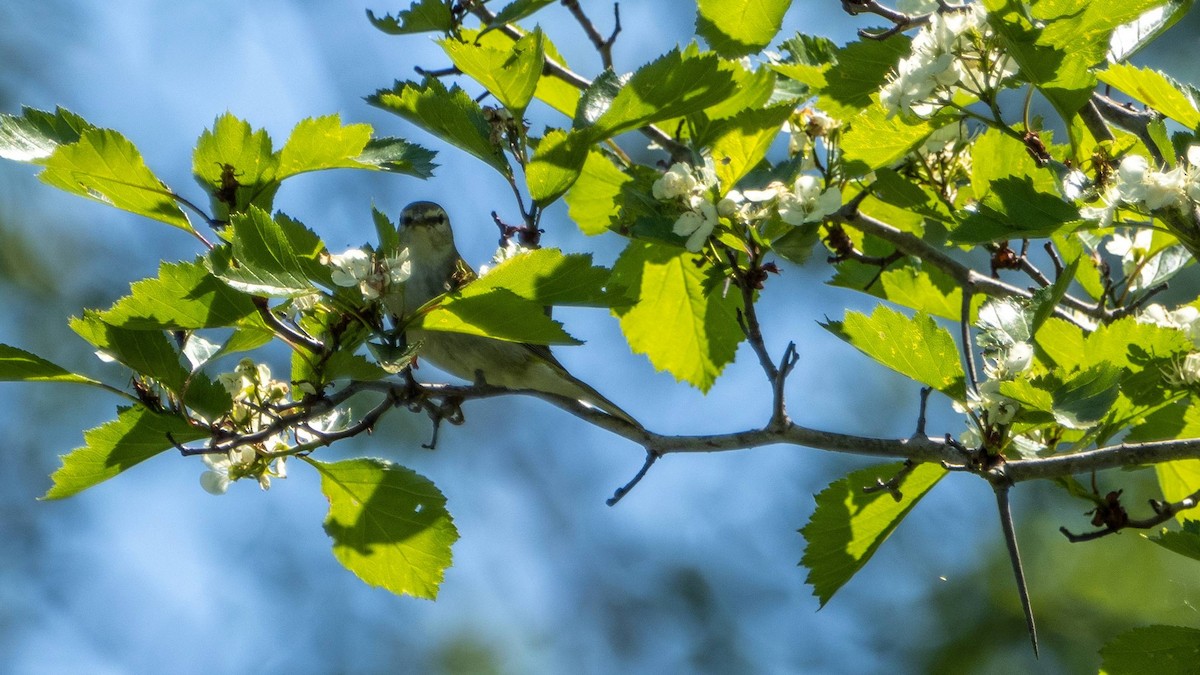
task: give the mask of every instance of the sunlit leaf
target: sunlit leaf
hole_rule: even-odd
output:
[[[620,300],[606,289],[611,273],[607,268],[592,265],[591,254],[565,254],[554,248],[541,248],[522,253],[509,258],[461,289],[461,294],[466,297],[487,293],[491,289],[505,289],[524,299],[544,305],[610,306]]]
[[[607,231],[614,222],[618,211],[617,201],[621,193],[622,186],[632,182],[633,178],[622,171],[603,153],[594,149],[589,152],[579,176],[567,193],[565,199],[570,217],[586,235],[596,235]]]
[[[453,24],[449,4],[443,0],[418,0],[410,5],[409,9],[401,11],[394,18],[391,14],[377,17],[371,10],[367,10],[368,19],[373,26],[387,34],[396,35],[436,31],[441,32],[450,30]]]
[[[707,285],[704,271],[693,263],[694,254],[672,247],[632,241],[613,267],[613,281],[628,289],[633,305],[615,310],[626,338],[634,352],[646,354],[654,366],[707,393],[725,366],[732,361],[743,335],[737,323],[736,315],[741,306],[741,294],[713,292]]]
[[[40,162],[47,168],[38,176],[41,180],[67,192],[84,196],[192,232],[192,227],[167,186],[158,179],[146,165],[139,151],[128,139],[113,130],[90,128],[82,131],[77,142],[58,146],[50,156]]]
[[[467,294],[453,294],[445,298],[434,308],[414,318],[410,327],[434,331],[445,331],[475,335],[513,342],[548,345],[577,345],[582,343],[565,332],[560,323],[548,317],[542,304],[530,301],[504,288],[494,288],[484,291]]]
[[[528,34],[506,49],[496,49],[477,43],[448,38],[440,42],[443,49],[458,69],[484,86],[500,102],[519,118],[533,97],[544,66],[544,52],[543,35],[539,29]]]
[[[429,599],[435,599],[445,571],[451,564],[451,546],[459,536],[446,507],[445,498],[432,482],[407,468],[380,459],[362,458],[329,463],[306,459],[320,473],[322,490],[331,505],[323,527],[333,541],[333,553],[340,563],[369,585],[382,587],[394,593]]]
[[[665,119],[678,117],[702,110],[731,96],[736,89],[731,73],[722,68],[721,60],[714,54],[685,55],[676,49],[635,71],[621,86],[613,98],[593,101],[593,105],[603,110],[590,129],[592,140],[600,140]]]
[[[205,438],[208,432],[191,424],[181,416],[152,411],[142,406],[120,409],[116,419],[84,433],[85,445],[62,457],[63,465],[50,476],[54,483],[42,499],[58,499],[68,497],[111,478],[137,464],[179,444]],[[201,467],[199,460],[195,460],[197,469]]]
[[[326,247],[315,234],[300,223],[281,214],[274,218],[253,206],[247,213],[235,215],[231,223],[231,249],[217,249],[210,257],[214,274],[235,288],[246,293],[286,297],[312,293],[317,283],[332,288],[329,269],[318,260]]]
[[[230,287],[213,276],[201,261],[176,263],[162,262],[157,278],[138,281],[131,285],[131,294],[117,301],[110,309],[99,314],[100,319],[111,325],[134,329],[195,329],[234,325],[246,317],[255,313],[256,309],[250,297]]]
[[[491,129],[481,107],[467,93],[456,86],[448,90],[436,78],[429,78],[423,83],[397,82],[391,90],[382,89],[367,98],[368,103],[392,112],[413,123],[449,143],[480,159],[507,177],[512,171],[502,153],[491,141]]]
[[[1126,64],[1112,64],[1107,69],[1097,73],[1097,77],[1104,83],[1120,90],[1126,94],[1191,129],[1200,127],[1200,111],[1197,104],[1197,97],[1200,92],[1191,87],[1178,84],[1158,71]]]
[[[21,115],[0,114],[0,158],[24,162],[36,162],[48,158],[58,146],[77,142],[83,132],[95,127],[81,117],[59,106],[53,113],[24,107]]]
[[[920,313],[910,319],[901,313],[881,305],[869,316],[856,312],[847,312],[844,320],[840,322],[831,321],[822,325],[833,333],[880,363],[904,375],[944,393],[956,401],[965,398],[965,380],[957,346],[947,330],[939,326],[927,315]]]
[[[807,543],[801,564],[809,570],[806,581],[811,585],[822,606],[867,563],[880,546],[919,501],[947,472],[936,464],[924,463],[916,466],[896,487],[899,500],[890,491],[878,489],[869,493],[863,488],[876,487],[879,481],[888,481],[902,469],[902,465],[868,467],[854,472],[832,483],[816,496],[816,508],[808,523],[800,531]]]
[[[586,161],[589,150],[588,145],[578,132],[566,132],[556,129],[548,132],[538,143],[536,150],[526,168],[525,174],[531,197],[541,206],[549,205],[563,195],[578,179]]]
[[[696,32],[718,53],[726,57],[738,57],[758,51],[767,45],[780,29],[783,17],[792,0],[699,0],[697,9]]]
[[[1200,656],[1200,630],[1181,626],[1153,625],[1135,628],[1120,635],[1108,642],[1100,651],[1102,659],[1101,672],[1105,675],[1190,675],[1196,673],[1196,664]]]
[[[41,357],[16,347],[0,344],[0,381],[28,381],[67,382],[85,384],[99,384],[96,380],[79,374],[73,373]]]

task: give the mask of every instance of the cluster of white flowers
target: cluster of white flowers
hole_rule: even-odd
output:
[[[1165,209],[1175,209],[1186,212],[1200,203],[1200,145],[1192,145],[1186,152],[1187,161],[1168,171],[1160,171],[1149,163],[1146,157],[1139,155],[1127,155],[1120,163],[1114,177],[1098,194],[1094,194],[1100,204],[1081,208],[1081,215],[1087,220],[1097,220],[1103,228],[1111,225],[1117,208],[1122,204],[1150,211]],[[1088,188],[1085,177],[1077,170],[1068,175],[1064,193],[1068,198],[1087,197]],[[1079,182],[1086,184],[1084,188],[1076,187]]]
[[[392,255],[381,256],[366,248],[352,248],[342,253],[329,256],[328,263],[331,267],[331,275],[333,283],[342,287],[351,287],[358,286],[364,298],[369,301],[374,301],[391,291],[397,290],[411,275],[411,265],[408,249],[402,249]]]
[[[981,330],[976,339],[984,355],[984,373],[990,378],[979,383],[976,391],[968,391],[968,404],[953,406],[960,412],[974,411],[988,426],[1011,424],[1020,409],[1019,402],[1000,394],[1001,383],[1015,378],[1032,367],[1034,355],[1033,345],[1029,341],[1028,324],[1024,306],[1013,298],[987,301],[979,310],[978,326]],[[973,423],[959,440],[968,447],[976,447],[981,441],[980,431]]]
[[[744,190],[741,195],[750,203],[750,210],[759,211],[773,207],[784,222],[796,226],[808,223],[818,222],[837,211],[842,206],[842,197],[840,189],[836,186],[825,188],[817,177],[803,173],[789,186],[777,181],[760,190]]]
[[[922,27],[912,41],[910,55],[899,63],[895,72],[880,92],[880,99],[890,116],[897,114],[927,118],[952,99],[955,93],[961,89],[976,95],[995,88],[1006,78],[1016,73],[1015,63],[1001,52],[989,46],[995,43],[986,20],[986,12],[980,4],[973,4],[961,8],[933,13],[926,25]]]
[[[686,246],[689,251],[699,252],[719,222],[717,206],[712,200],[711,193],[717,181],[715,173],[706,167],[697,171],[685,163],[676,163],[652,185],[652,196],[661,201],[681,201],[686,210],[678,217],[673,226],[673,232],[678,235],[688,237]]]
[[[1138,322],[1149,323],[1166,328],[1182,331],[1191,339],[1195,350],[1177,359],[1165,376],[1168,382],[1175,386],[1187,387],[1200,385],[1200,310],[1191,305],[1184,305],[1174,310],[1169,310],[1159,304],[1150,304],[1138,315]]]
[[[219,375],[217,379],[234,400],[227,424],[232,432],[243,434],[257,433],[268,427],[274,419],[269,410],[289,400],[289,388],[286,382],[272,380],[269,367],[244,358],[233,371]],[[271,477],[286,478],[286,456],[272,456],[290,447],[286,434],[280,433],[261,443],[236,447],[223,454],[203,454],[202,459],[208,468],[200,477],[200,483],[207,492],[216,495],[224,494],[231,482],[246,477],[254,477],[264,491],[270,488]]]

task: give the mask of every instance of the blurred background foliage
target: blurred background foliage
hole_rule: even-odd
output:
[[[58,455],[80,444],[81,432],[110,418],[116,401],[70,387],[2,384],[5,467],[0,476],[0,661],[9,673],[274,672],[420,673],[789,672],[1095,672],[1104,640],[1131,627],[1155,622],[1199,626],[1200,585],[1195,566],[1128,533],[1087,544],[1067,544],[1057,528],[1087,529],[1086,505],[1039,486],[1020,486],[1013,498],[1044,650],[1041,662],[1032,661],[989,487],[970,477],[951,476],[920,505],[865,570],[820,612],[798,567],[803,541],[796,532],[813,510],[812,494],[864,461],[789,447],[666,459],[615,509],[603,501],[641,465],[640,451],[535,400],[507,399],[472,405],[466,426],[445,429],[437,452],[420,449],[430,433],[427,421],[397,414],[374,435],[330,450],[329,457],[368,453],[404,463],[432,478],[446,493],[462,536],[437,603],[401,598],[365,586],[334,562],[320,526],[325,507],[315,477],[299,469],[265,495],[247,483],[216,499],[199,489],[200,461],[166,455],[67,502],[39,503]],[[332,112],[432,146],[413,129],[362,102],[361,97],[420,66],[442,65],[441,53],[426,37],[390,38],[370,28],[359,5],[310,1],[155,3],[148,0],[48,0],[0,5],[0,100],[3,110],[61,105],[131,137],[157,173],[178,189],[191,192],[190,147],[201,130],[227,109],[281,138],[300,118]],[[0,339],[120,385],[125,374],[96,360],[66,326],[66,317],[113,302],[132,281],[154,274],[158,261],[191,258],[196,246],[179,232],[45,188],[25,165],[0,164]],[[788,384],[792,411],[803,424],[873,435],[908,435],[915,420],[918,393],[910,383],[872,368],[817,327],[814,320],[870,305],[838,289],[811,292],[832,270],[820,260],[772,279],[760,311],[774,348],[796,339],[803,359]],[[440,176],[428,182],[364,173],[307,176],[289,182],[277,202],[337,247],[369,240],[371,201],[393,216],[411,199],[441,200],[455,219],[465,257],[477,264],[489,258],[496,239],[487,212],[510,210],[504,188],[459,153],[442,149]],[[559,352],[568,366],[660,432],[700,433],[746,428],[766,419],[769,390],[746,352],[705,398],[629,355],[611,318],[577,310],[562,317],[589,345]],[[691,35],[692,2],[624,3],[616,59],[628,71]],[[1200,23],[1194,13],[1139,60],[1196,84]],[[800,29],[847,41],[864,23],[841,14],[838,4],[799,1],[789,14],[783,36]],[[563,9],[551,8],[540,21],[577,70],[593,71],[599,62]],[[560,210],[548,217],[547,245],[595,249],[599,262],[612,263],[620,240],[583,240]],[[1100,476],[1102,491],[1124,486],[1129,505],[1154,496],[1150,473]],[[930,411],[931,431],[957,433],[961,423],[943,404]],[[604,31],[612,17],[607,2],[583,3]],[[279,374],[284,354],[267,353]]]

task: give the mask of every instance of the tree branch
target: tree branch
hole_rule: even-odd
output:
[[[860,212],[849,203],[831,218],[888,242],[906,254],[920,259],[946,273],[962,288],[964,293],[979,293],[993,297],[1018,297],[1028,299],[1032,298],[1033,293],[980,273],[961,263],[939,248],[928,243],[911,233],[900,230],[889,224]],[[1100,320],[1108,318],[1107,313],[1098,306],[1090,305],[1065,296],[1062,303],[1093,318]],[[1087,329],[1092,328],[1081,323],[1079,319],[1061,307],[1056,307],[1054,311],[1055,316]]]

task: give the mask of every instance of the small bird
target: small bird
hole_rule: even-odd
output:
[[[637,427],[641,426],[636,420],[593,388],[570,374],[544,345],[533,345],[446,331],[432,331],[409,327],[407,331],[409,342],[422,342],[418,356],[444,371],[457,377],[517,391],[532,391],[554,394],[602,411]],[[413,311],[432,299],[454,289],[476,277],[474,272],[457,251],[448,215],[437,203],[418,201],[405,206],[399,218],[399,235],[401,246],[407,248],[412,269],[403,291],[403,308],[406,313]]]

